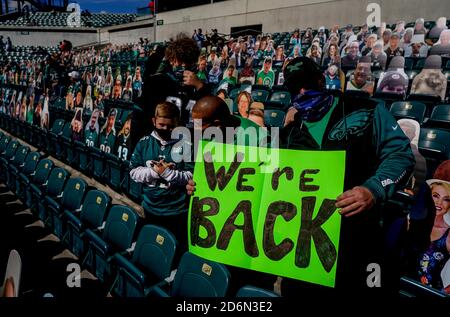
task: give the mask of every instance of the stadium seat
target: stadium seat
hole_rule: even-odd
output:
[[[10,160],[14,155],[17,149],[20,145],[20,143],[16,140],[12,140],[12,141],[8,143],[8,145],[4,151],[0,154],[0,168],[1,166],[0,175],[0,180],[5,181],[7,180],[8,170],[8,164]]]
[[[269,127],[276,127],[281,128],[284,126],[285,112],[280,110],[274,110],[270,109],[264,111],[264,120],[265,124]]]
[[[39,217],[43,222],[48,224],[52,220],[49,216],[46,205],[44,204],[44,200],[46,196],[51,197],[56,197],[60,195],[66,182],[67,178],[69,178],[69,174],[67,170],[58,167],[58,168],[53,168],[46,182],[38,187],[38,185],[33,183],[30,186],[32,197],[32,211],[34,207],[38,213]]]
[[[90,190],[86,195],[86,196],[81,207],[81,212],[79,213],[67,210],[64,211],[64,216],[66,220],[66,232],[63,240],[68,246],[71,251],[78,257],[80,257],[85,254],[84,236],[84,232],[86,229],[90,229],[94,231],[101,226],[105,218],[106,212],[109,206],[111,199],[106,193],[98,190]]]
[[[108,178],[105,176],[107,175],[106,164],[105,152],[102,151],[98,148],[94,147],[90,147],[89,149],[89,153],[91,160],[92,164],[91,166],[92,174],[96,179],[100,181],[103,181]]]
[[[78,166],[79,170],[83,172],[85,175],[89,176],[91,175],[90,171],[91,167],[91,161],[89,153],[89,149],[84,142],[76,141],[74,143],[74,147],[78,161]]]
[[[127,195],[134,201],[138,203],[142,202],[142,194],[143,190],[142,185],[141,183],[137,183],[130,178],[129,174],[131,170],[131,164],[129,161],[125,161],[124,164],[124,178],[122,187]]]
[[[271,291],[256,287],[248,285],[244,286],[237,291],[236,297],[249,297],[247,298],[256,297],[267,297],[265,298],[274,297],[279,297],[279,295]]]
[[[416,120],[421,126],[424,121],[426,110],[426,105],[420,102],[410,101],[411,102],[395,102],[391,105],[390,112],[396,119],[400,119],[405,118]]]
[[[269,101],[274,102],[280,103],[286,106],[289,106],[291,103],[291,96],[289,92],[285,91],[274,91],[271,96]]]
[[[183,256],[178,267],[173,284],[169,293],[157,286],[151,289],[150,290],[150,296],[171,297],[224,297],[227,291],[230,277],[230,275],[226,267],[222,264],[203,259],[187,251]]]
[[[26,206],[31,208],[32,212],[33,210],[32,206],[33,200],[31,184],[37,189],[43,188],[43,186],[47,180],[53,167],[53,162],[48,159],[41,159],[38,164],[35,171],[31,174],[29,178],[24,178],[21,174],[21,181],[26,185],[25,190],[25,199],[24,201]],[[36,210],[38,209],[33,209]]]
[[[60,138],[59,142],[62,147],[64,155],[63,154],[64,159],[67,164],[76,168],[78,168],[78,156],[76,150],[75,152],[75,147],[74,143],[72,139],[72,134],[70,131],[70,134],[63,133]]]
[[[6,183],[9,188],[12,192],[15,192],[15,183],[17,174],[24,163],[27,155],[29,151],[29,147],[27,146],[22,146],[24,145],[18,147],[14,155],[9,161],[7,165],[8,170],[7,172],[7,176]]]
[[[123,254],[116,254],[114,257],[114,262],[118,268],[113,290],[115,294],[121,297],[146,297],[148,289],[162,282],[170,276],[177,243],[175,237],[166,229],[152,225],[146,225],[141,230],[134,250],[131,259],[127,259]]]
[[[119,205],[111,206],[105,225],[105,229],[100,233],[90,229],[85,230],[85,235],[88,247],[88,251],[84,261],[83,261],[99,280],[103,282],[111,276],[111,261],[114,254],[118,252],[123,252],[130,248],[137,224],[138,218],[137,214],[129,207]]]
[[[122,186],[124,175],[123,176],[124,170],[124,165],[127,164],[117,156],[109,153],[105,153],[106,164],[107,176],[108,174],[107,180],[108,184],[113,188],[119,191],[120,191]]]
[[[64,211],[79,212],[80,207],[84,198],[88,186],[86,182],[82,179],[78,178],[72,178],[67,181],[61,194],[56,197],[47,195],[45,197],[44,203],[48,211],[51,218],[50,222],[53,226],[53,231],[57,237],[62,238],[64,233],[63,221],[62,216],[63,218]]]
[[[16,175],[16,183],[15,187],[16,191],[16,194],[24,203],[25,199],[25,189],[29,184],[30,180],[29,180],[32,175],[35,171],[41,157],[40,153],[36,152],[29,152],[27,156],[24,164],[21,170]]]
[[[270,92],[266,90],[252,90],[252,91],[251,95],[253,100],[257,102],[261,102],[263,103],[267,101],[269,96]]]
[[[419,141],[419,149],[422,154],[425,158],[427,162],[427,179],[431,178],[435,170],[440,163],[445,160],[450,159],[450,132],[445,130],[435,129],[422,128],[421,131]]]
[[[62,131],[65,125],[65,124],[64,120],[60,119],[59,119],[54,122],[54,123],[51,129],[47,134],[48,140],[46,152],[49,153],[54,154],[56,151],[56,145],[58,138],[58,137]]]
[[[439,96],[435,96],[419,94],[411,94],[407,97],[406,101],[418,101],[423,103],[426,104],[427,108],[426,116],[430,116],[433,109],[435,105],[439,104],[441,102],[441,98]]]
[[[448,130],[450,130],[450,104],[446,104],[444,105],[438,105],[434,107],[430,117],[426,123],[426,127],[433,128],[438,128]]]

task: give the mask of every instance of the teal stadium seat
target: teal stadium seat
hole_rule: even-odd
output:
[[[137,224],[138,218],[137,214],[129,207],[120,205],[111,206],[105,225],[105,229],[101,233],[90,229],[85,230],[85,235],[88,245],[88,251],[84,261],[83,261],[101,282],[104,282],[111,277],[111,261],[114,254],[118,252],[123,252],[130,248]]]
[[[63,240],[69,248],[78,258],[85,254],[84,233],[85,229],[90,229],[94,231],[101,226],[105,218],[106,212],[109,206],[111,199],[106,193],[98,190],[90,190],[86,195],[86,196],[81,207],[81,212],[79,213],[67,210],[64,211],[64,216],[66,220],[66,233]]]
[[[38,164],[41,156],[39,152],[29,152],[27,156],[24,164],[21,170],[16,175],[16,186],[15,184],[16,195],[24,202],[26,197],[25,196],[25,188],[29,185],[31,176],[35,171]]]
[[[26,157],[29,151],[30,150],[28,146],[19,146],[16,151],[15,155],[9,160],[7,168],[8,168],[7,177],[7,185],[13,193],[14,191],[15,193],[15,187],[16,177],[21,167],[23,167]]]
[[[38,209],[36,208],[32,208],[33,200],[33,194],[32,196],[33,191],[32,186],[37,189],[41,189],[47,180],[52,170],[54,165],[52,161],[48,159],[41,159],[38,164],[35,171],[31,174],[29,178],[23,180],[23,183],[26,184],[25,191],[25,205],[35,211]]]
[[[264,121],[267,126],[271,127],[275,127],[282,128],[284,125],[285,116],[285,112],[280,110],[276,110],[270,109],[264,111]]]
[[[150,290],[150,295],[165,297],[225,297],[228,287],[230,275],[226,267],[222,264],[201,258],[191,253],[186,252],[181,259],[174,281],[169,294],[160,287],[156,286]]]
[[[261,102],[263,103],[267,101],[270,93],[266,90],[253,90],[251,94],[253,100],[257,102]]]
[[[40,187],[36,186],[36,184],[31,184],[32,200],[32,206],[37,210],[39,217],[45,224],[49,225],[49,227],[53,227],[50,222],[52,220],[47,211],[47,207],[45,203],[45,197],[56,197],[60,195],[62,191],[67,180],[70,176],[67,170],[57,167],[52,170],[46,182]]]
[[[115,254],[114,261],[118,269],[117,275],[113,287],[114,293],[121,297],[145,297],[150,288],[162,282],[170,276],[173,261],[176,249],[177,242],[173,234],[163,228],[152,225],[146,225],[141,230],[131,259],[127,259],[123,254]]]
[[[276,91],[274,92],[273,92],[270,98],[270,101],[280,103],[285,106],[289,106],[291,103],[291,96],[289,92],[285,91]]]
[[[442,105],[438,105],[434,107],[430,117],[426,123],[426,127],[433,128],[438,128],[448,130],[450,130],[450,104],[444,104]]]
[[[420,133],[419,142],[419,150],[425,158],[427,162],[428,179],[432,178],[432,173],[442,161],[450,159],[450,131],[438,129],[422,128]]]
[[[17,140],[11,140],[13,141],[9,142],[4,152],[1,153],[0,158],[0,164],[1,168],[0,175],[0,179],[1,181],[5,181],[7,180],[8,168],[8,164],[10,160],[14,155],[20,144]]]
[[[45,204],[50,215],[54,233],[57,237],[62,238],[64,233],[64,228],[63,215],[65,210],[73,212],[79,211],[86,192],[88,185],[83,179],[79,178],[70,178],[66,183],[62,192],[61,197],[47,196],[45,198]]]
[[[391,106],[390,111],[393,116],[397,119],[401,119],[403,118],[416,120],[420,125],[424,122],[426,110],[426,106],[424,103],[412,101],[407,101],[405,102],[394,102]]]

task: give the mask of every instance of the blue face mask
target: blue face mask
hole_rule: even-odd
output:
[[[316,122],[321,120],[328,112],[331,108],[334,102],[334,97],[326,92],[308,91],[304,94],[300,94],[295,97],[294,98],[292,103],[295,109],[297,110],[303,121],[310,122]]]

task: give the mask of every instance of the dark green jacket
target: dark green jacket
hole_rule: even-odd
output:
[[[175,154],[183,156],[183,152],[187,147],[191,152],[191,146],[183,147],[178,139],[168,142],[162,141],[155,131],[151,135],[144,138],[138,143],[131,158],[131,164],[133,168],[130,173],[130,177],[136,182],[144,184],[144,189],[143,206],[146,212],[158,215],[165,215],[169,216],[187,212],[189,199],[188,199],[185,187],[188,181],[192,179],[193,169],[192,155],[189,151],[189,158],[192,162],[175,162],[173,156]],[[175,163],[175,169],[168,169],[159,176],[151,167],[152,161],[159,161],[162,159],[169,163]]]

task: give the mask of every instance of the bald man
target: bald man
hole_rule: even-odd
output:
[[[209,96],[201,99],[195,104],[192,110],[192,118],[194,121],[194,129],[201,129],[204,133],[206,129],[214,127],[220,129],[223,133],[225,140],[234,140],[234,144],[241,145],[252,145],[263,146],[265,140],[268,135],[267,130],[262,128],[252,121],[242,117],[232,115],[226,103],[221,98],[213,96]],[[235,294],[239,288],[247,284],[257,286],[268,289],[272,289],[277,276],[272,275],[231,266],[226,266],[233,277],[229,289],[229,294]],[[186,187],[189,196],[195,192],[195,184],[193,180],[190,180]],[[235,128],[233,138],[225,135],[227,127]],[[256,129],[257,137],[252,139],[253,133],[247,129]]]
[[[235,128],[235,134],[233,138],[235,143],[241,145],[249,145],[260,146],[267,137],[267,131],[256,124],[252,121],[242,117],[232,115],[229,110],[228,105],[221,98],[214,96],[209,96],[201,99],[195,104],[192,110],[192,118],[194,121],[194,128],[204,131],[208,128],[213,127],[219,128],[224,133],[225,143],[230,137],[226,138],[225,135],[227,127]],[[257,136],[256,140],[249,139],[247,133],[253,132],[249,129],[256,131]]]

